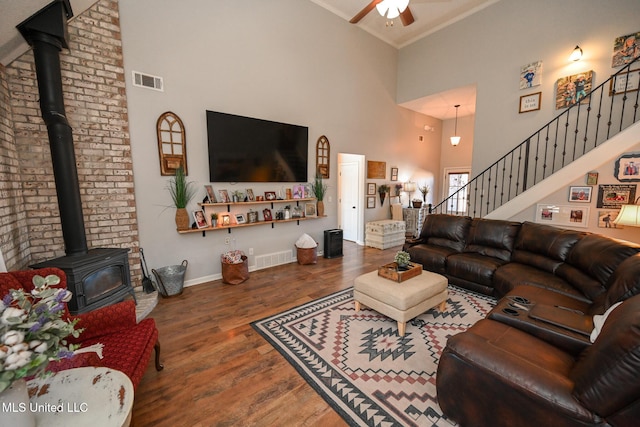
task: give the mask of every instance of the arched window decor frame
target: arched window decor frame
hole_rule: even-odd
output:
[[[316,173],[324,179],[328,179],[330,176],[330,143],[328,139],[324,134],[317,140],[316,151]]]
[[[169,111],[161,114],[157,121],[157,136],[161,175],[164,176],[170,176],[175,175],[176,170],[182,165],[185,175],[188,175],[187,159],[186,152],[186,133],[183,122],[175,113]]]

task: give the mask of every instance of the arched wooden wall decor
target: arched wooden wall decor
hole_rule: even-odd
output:
[[[175,175],[175,171],[182,165],[186,176],[188,173],[186,151],[186,132],[182,121],[177,115],[171,112],[165,112],[157,119],[157,130],[158,148],[161,174],[162,176]]]
[[[317,141],[316,150],[316,172],[323,178],[328,179],[330,176],[330,145],[329,141],[326,136],[322,135]]]

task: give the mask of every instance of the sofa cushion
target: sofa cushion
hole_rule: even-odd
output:
[[[457,252],[453,249],[448,247],[432,245],[416,245],[405,249],[410,255],[411,261],[422,264],[423,269],[440,274],[446,274],[446,261],[448,256]]]
[[[572,248],[587,233],[570,230],[565,230],[542,224],[538,224],[530,222],[524,222],[521,226],[517,237],[515,243],[512,260],[523,264],[527,264],[549,272],[554,272],[557,267],[565,260]]]
[[[472,252],[506,261],[511,260],[511,253],[514,246],[514,242],[520,228],[520,223],[509,221],[481,219],[477,218],[472,220],[469,230],[466,246],[463,252]]]
[[[450,248],[460,253],[464,249],[466,241],[465,241],[471,222],[471,217],[456,216],[441,214],[434,215],[428,215],[425,220],[421,231],[420,238],[428,244]]]
[[[623,301],[635,295],[640,294],[640,254],[636,254],[624,260],[614,272],[606,286],[608,290],[605,295],[602,307],[596,314],[601,314],[614,304],[618,302]]]
[[[500,297],[508,293],[517,286],[526,285],[552,290],[557,293],[563,295],[588,303],[592,302],[566,281],[550,272],[544,271],[533,266],[512,262],[498,268],[493,277],[493,284],[496,296]]]
[[[634,255],[640,251],[640,246],[634,243],[615,239],[595,234],[587,234],[574,245],[566,259],[566,264],[561,266],[556,270],[556,274],[564,279],[592,300],[607,291],[605,285],[618,266],[627,258]]]
[[[580,358],[572,370],[570,377],[575,383],[573,395],[586,406],[601,416],[606,417],[628,406],[640,398],[640,344],[640,295],[636,295],[624,302],[610,313],[595,343],[581,354]]]
[[[508,262],[497,258],[485,256],[477,253],[462,253],[452,255],[447,258],[446,275],[466,280],[470,282],[474,282],[492,288],[494,283],[492,281],[495,271],[500,267]]]

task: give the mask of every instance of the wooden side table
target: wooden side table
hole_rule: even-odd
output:
[[[130,426],[134,396],[133,385],[129,378],[122,372],[107,368],[99,367],[83,367],[58,372],[48,377],[31,379],[27,384],[30,397],[30,406],[34,413],[37,426],[58,427],[70,427],[74,426],[83,427],[125,427]]]

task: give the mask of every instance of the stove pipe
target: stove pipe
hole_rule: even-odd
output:
[[[16,27],[33,49],[39,91],[41,112],[48,131],[63,237],[67,256],[83,255],[88,252],[73,142],[72,129],[67,120],[65,110],[59,53],[63,47],[68,48],[67,21],[73,14],[68,0],[56,0]]]

